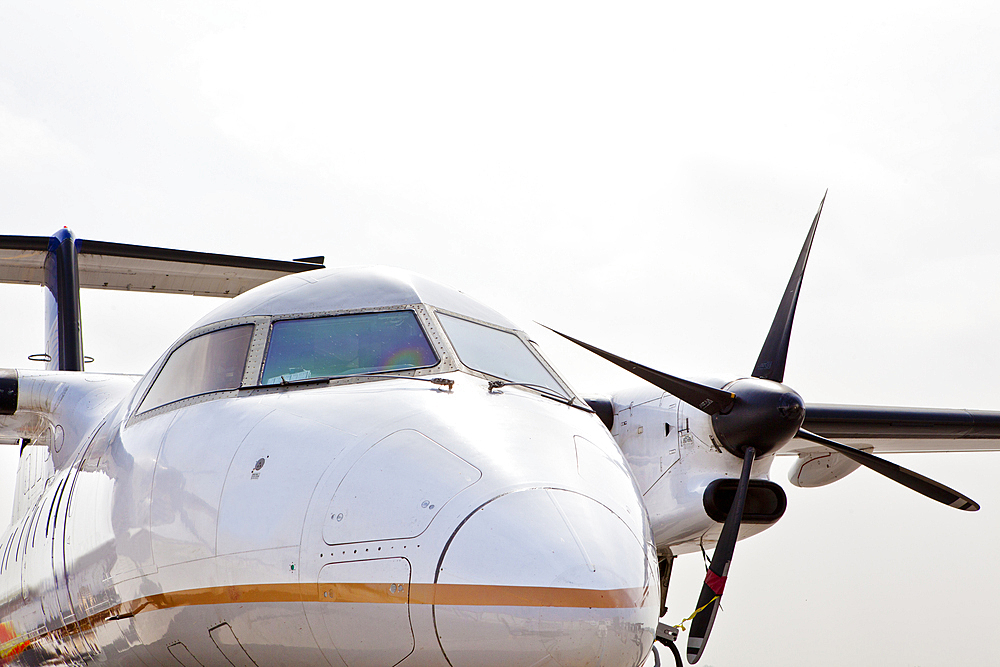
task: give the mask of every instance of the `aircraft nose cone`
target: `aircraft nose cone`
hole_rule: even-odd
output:
[[[653,547],[635,535],[613,511],[587,496],[566,490],[534,489],[504,495],[486,504],[467,518],[444,550],[434,590],[434,616],[441,647],[453,667],[474,667],[501,664],[522,667],[553,665],[581,667],[591,665],[632,667],[642,662],[653,640],[659,608],[659,591]]]

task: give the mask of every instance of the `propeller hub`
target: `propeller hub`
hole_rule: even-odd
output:
[[[733,454],[742,458],[747,448],[753,446],[760,456],[770,453],[791,440],[797,433],[805,418],[804,404],[800,395],[785,385],[774,381],[755,378],[745,378],[730,383],[723,388],[736,396],[733,406],[728,412],[713,415],[713,428],[722,445]]]

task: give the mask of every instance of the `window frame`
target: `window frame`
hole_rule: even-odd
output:
[[[494,323],[482,320],[441,308],[433,308],[437,323],[448,342],[450,353],[462,370],[487,380],[509,380],[468,366],[461,358],[451,339],[447,337],[447,330],[444,324],[437,317],[438,313],[444,315],[516,336],[556,382],[565,394],[568,400],[585,403],[539,351],[535,342],[528,337],[527,333],[522,330],[504,327]],[[546,393],[533,386],[517,385],[518,387],[540,394]]]
[[[235,396],[247,384],[248,378],[260,367],[263,338],[267,328],[261,325],[268,323],[269,317],[254,316],[226,320],[194,329],[173,344],[157,361],[138,384],[129,405],[130,418],[126,426],[175,409],[216,399]],[[238,387],[198,393],[145,410],[141,409],[147,395],[159,377],[172,355],[179,349],[194,339],[222,330],[247,325],[253,326],[249,347],[243,373]]]

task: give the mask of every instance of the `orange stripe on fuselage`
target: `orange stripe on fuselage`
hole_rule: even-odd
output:
[[[121,604],[47,633],[41,633],[37,639],[50,635],[71,636],[115,619],[124,619],[147,611],[206,605],[260,603],[315,602],[363,604],[406,604],[491,607],[538,607],[611,609],[640,607],[648,591],[644,588],[628,588],[607,590],[547,587],[459,584],[420,584],[331,582],[314,584],[253,584],[198,588],[151,595]],[[0,638],[0,665],[29,646],[29,641],[18,641],[10,627],[0,625],[7,635]]]
[[[120,606],[116,614],[134,614],[149,610],[215,604],[285,602],[329,602],[363,604],[431,604],[461,606],[509,606],[587,608],[632,608],[641,606],[646,589],[637,588],[602,590],[569,588],[464,584],[416,584],[331,582],[315,584],[276,584],[215,587],[192,589],[148,596]]]
[[[592,608],[633,608],[641,606],[645,591],[641,588],[602,590],[567,588],[463,584],[411,584],[409,598],[410,604],[429,604],[463,606],[506,606]]]

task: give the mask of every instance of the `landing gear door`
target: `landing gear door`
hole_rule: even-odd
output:
[[[317,598],[306,602],[306,613],[315,637],[329,662],[336,667],[355,667],[374,664],[390,666],[398,663],[413,651],[414,641],[409,612],[410,566],[408,559],[396,557],[380,559],[331,563],[323,567],[320,573]]]

